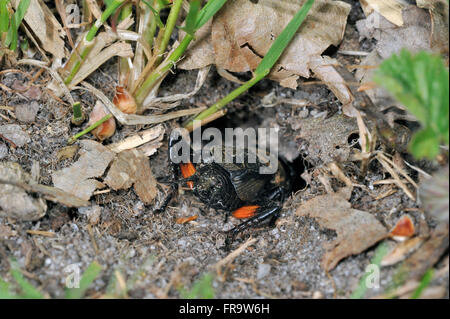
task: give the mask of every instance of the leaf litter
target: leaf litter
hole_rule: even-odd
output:
[[[133,186],[136,194],[146,204],[152,203],[157,193],[156,182],[150,168],[160,169],[160,163],[153,158],[150,162],[146,156],[154,154],[158,155],[157,151],[163,144],[164,130],[157,126],[120,141],[113,138],[114,143],[104,146],[93,141],[84,140],[79,143],[81,147],[80,158],[73,164],[56,172],[52,175],[54,183],[66,189],[60,194],[77,193],[79,187],[81,195],[85,197],[79,201],[86,203],[93,194],[100,194],[96,189],[103,189],[106,185],[115,190],[126,189]],[[259,0],[257,5],[247,0],[245,6],[254,6],[249,15],[253,19],[253,14],[260,14],[264,17],[277,17],[278,24],[272,25],[271,19],[261,19],[269,22],[261,28],[261,33],[255,32],[250,34],[235,25],[237,20],[242,26],[251,26],[252,19],[248,21],[239,21],[231,10],[225,10],[211,23],[204,26],[203,32],[191,46],[192,51],[198,54],[188,55],[177,63],[177,67],[188,69],[206,67],[210,64],[216,64],[217,70],[223,70],[233,77],[228,71],[241,72],[254,70],[254,63],[261,59],[273,38],[281,29],[279,21],[286,23],[295,10],[291,8],[299,5],[291,1],[267,1]],[[335,68],[336,60],[321,55],[331,45],[338,46],[344,34],[350,9],[350,6],[340,1],[317,1],[317,5],[334,9],[327,11],[335,16],[324,16],[316,12],[312,17],[317,19],[306,24],[304,29],[315,27],[310,33],[304,33],[301,28],[291,47],[295,47],[295,43],[303,43],[311,51],[301,52],[293,48],[290,56],[287,51],[280,63],[271,74],[271,78],[288,87],[297,87],[298,77],[315,77],[326,83],[344,105],[352,103],[353,98],[345,83]],[[321,228],[330,229],[336,231],[336,238],[324,244],[325,253],[322,257],[322,265],[325,270],[335,269],[346,263],[340,261],[349,256],[363,252],[388,235],[386,228],[377,220],[379,213],[374,214],[373,210],[357,209],[352,208],[354,200],[350,200],[351,186],[332,194],[335,181],[327,181],[330,194],[317,196],[296,209],[298,217],[309,216],[317,220]],[[347,142],[347,138],[358,128],[353,121],[343,127],[341,134],[335,135],[330,131],[330,136],[325,136],[323,128],[325,124],[338,128],[341,121],[340,116],[329,115],[325,113],[313,122],[306,111],[305,120],[300,123],[289,122],[295,132],[300,129],[300,136],[309,153],[308,159],[318,166],[310,177],[316,179],[315,171],[323,173],[326,169],[330,169],[339,182],[348,185],[353,185],[352,178],[346,177],[348,166],[343,171],[338,167],[345,167],[351,159],[352,151]],[[447,234],[441,232],[440,234],[435,233],[426,241],[426,237],[414,237],[396,245],[397,251],[384,265],[392,265],[411,257],[420,252],[422,246],[428,247],[420,258],[413,257],[417,260],[427,259],[435,247],[441,247],[437,250],[442,252]],[[101,194],[96,199],[101,204],[79,209],[80,214],[86,213],[90,225],[100,225],[111,216],[110,210],[116,210],[119,204],[108,205]],[[152,223],[152,229],[142,235],[146,246],[158,243],[164,251],[180,248],[166,239],[164,235],[159,238],[164,222],[163,218],[160,225],[156,222]],[[430,4],[425,1],[417,1],[418,6],[425,7],[431,13],[435,30],[430,32],[434,44],[439,43],[439,34],[435,32],[444,24],[439,9],[439,0]],[[257,240],[251,239],[251,243],[256,248],[250,247],[245,253],[250,256],[258,254],[258,262],[264,257],[260,251],[266,251],[274,244],[270,238],[268,247],[266,238],[258,236]],[[117,112],[119,122],[123,124],[152,124],[160,120],[149,117],[124,115]],[[17,183],[17,190],[36,193],[41,198],[50,199],[56,195],[43,187],[35,187],[33,183],[28,183],[21,186]],[[184,229],[192,238],[203,226],[204,218],[201,214],[197,221],[185,224],[182,232],[178,236],[184,236]],[[76,158],[76,147],[58,151],[58,160],[71,162]],[[198,75],[194,93],[196,93],[205,80],[207,71]],[[111,112],[115,112],[112,106],[103,100],[107,98],[92,90]],[[397,12],[395,17],[387,18],[397,26],[402,26]],[[235,267],[229,259],[226,271],[236,273]],[[6,225],[0,232],[14,236],[14,231],[10,231]],[[134,213],[142,211],[140,200],[133,208]],[[246,282],[255,284],[255,279],[238,279],[241,285]],[[190,92],[183,96],[190,101],[197,101]],[[338,27],[330,31],[329,21],[335,21]],[[425,266],[433,266],[437,260],[433,256]],[[106,198],[116,199],[119,194],[107,193]],[[402,19],[403,27],[408,28],[409,19]],[[125,223],[133,223],[133,218],[123,217]],[[317,184],[312,180],[313,195],[317,190]],[[258,276],[257,280],[263,282],[269,276]],[[278,266],[271,265],[272,273],[278,272]],[[214,55],[216,48],[220,48],[220,53],[226,56]],[[272,233],[281,232],[283,227],[276,227]],[[54,200],[70,207],[70,202]],[[166,100],[170,102],[167,107],[175,106],[171,98]],[[224,33],[223,28],[231,28],[233,32]],[[283,101],[294,100],[284,98],[286,91],[282,91]],[[220,36],[226,36],[226,41],[220,42]],[[336,269],[334,273],[339,278],[340,269]],[[281,110],[286,105],[277,105],[277,110]],[[308,104],[299,106],[307,111]],[[366,236],[359,242],[363,230]],[[4,145],[0,140],[0,146],[9,145],[7,139]],[[7,156],[13,156],[14,151],[7,152]],[[240,256],[243,260],[248,261],[248,256]],[[171,285],[165,289],[167,297]],[[314,295],[324,295],[319,291],[315,291]],[[87,83],[82,83],[86,88],[91,89]],[[286,240],[285,234],[281,233],[282,240]],[[309,37],[312,31],[316,39]],[[289,291],[292,287],[288,285],[285,291]],[[191,59],[194,57],[201,57],[196,61]],[[327,143],[313,143],[322,140]],[[382,212],[382,216],[386,217],[387,212]],[[365,0],[372,3],[383,2]],[[348,109],[344,108],[344,113],[348,114]],[[103,239],[99,237],[97,241],[101,243]],[[159,264],[164,265],[164,257]],[[252,39],[253,33],[259,36]],[[74,188],[68,185],[77,183]],[[321,284],[324,291],[330,292]],[[368,15],[378,11],[370,12],[366,11]],[[197,243],[202,246],[209,243]],[[373,33],[368,38],[376,37]],[[21,132],[15,128],[13,132]],[[397,191],[395,197],[400,198]],[[188,209],[192,206],[184,204]],[[120,213],[126,215],[120,208]],[[94,73],[91,77],[99,76]],[[42,218],[43,226],[46,221]],[[332,170],[333,166],[339,170]],[[370,235],[365,232],[366,227]],[[198,267],[198,260],[194,264]],[[294,273],[294,277],[301,274]],[[223,280],[227,279],[223,273]],[[243,68],[232,69],[239,66]],[[199,94],[204,94],[200,89]],[[313,295],[312,290],[308,295]],[[99,47],[100,51],[105,47]],[[197,106],[205,104],[201,102]],[[64,162],[58,164],[64,166]],[[188,245],[192,245],[188,239]],[[205,52],[196,51],[201,49]],[[196,215],[190,214],[191,218]],[[379,11],[383,15],[384,11]]]
[[[325,270],[329,271],[336,267],[339,261],[344,258],[354,254],[358,254],[364,251],[386,237],[388,233],[385,227],[371,214],[360,210],[353,209],[348,201],[352,191],[352,187],[345,187],[335,193],[317,196],[309,200],[297,208],[296,216],[308,216],[314,218],[322,227],[334,230],[336,231],[336,239],[324,244],[325,253],[322,259],[322,266]]]

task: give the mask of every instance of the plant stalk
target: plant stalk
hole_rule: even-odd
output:
[[[164,31],[162,39],[157,49],[157,54],[158,56],[155,63],[156,66],[160,64],[163,58],[164,53],[167,48],[169,41],[175,27],[181,8],[183,0],[174,0],[167,21]]]
[[[94,44],[94,39],[99,29],[112,14],[122,5],[125,0],[114,0],[105,10],[102,14],[100,18],[96,20],[96,21],[74,51],[73,51],[71,56],[68,62],[64,68],[65,72],[68,72],[68,76],[63,80],[66,85],[70,84],[76,74],[79,70],[82,64],[91,50]],[[81,51],[80,55],[76,54]]]
[[[223,98],[207,109],[196,116],[194,120],[203,120],[214,114],[240,95],[245,92],[261,80],[271,71],[269,70],[264,73],[258,74],[253,77],[253,78],[246,82]],[[191,130],[193,125],[193,120],[187,122],[184,126],[187,130]]]
[[[146,79],[142,84],[140,88],[136,92],[136,101],[138,105],[142,105],[146,97],[155,83],[171,69],[180,58],[185,51],[192,40],[194,40],[192,36],[187,34],[183,39],[179,45],[166,60],[155,69]]]
[[[80,137],[88,133],[96,128],[108,120],[112,117],[112,114],[108,114],[106,115],[98,121],[93,124],[84,130],[78,133],[72,137],[68,139],[68,144],[72,144]]]

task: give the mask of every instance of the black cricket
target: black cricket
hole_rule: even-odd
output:
[[[229,250],[236,236],[241,232],[249,228],[266,225],[273,227],[278,217],[287,194],[291,194],[293,187],[292,183],[295,177],[295,172],[291,164],[282,158],[278,159],[277,171],[272,174],[260,174],[260,167],[269,163],[263,163],[257,155],[256,162],[251,164],[248,160],[249,150],[244,148],[244,163],[229,163],[203,162],[196,164],[195,173],[189,177],[182,179],[180,165],[171,162],[172,174],[172,180],[168,182],[172,187],[160,206],[156,211],[161,212],[165,210],[177,189],[179,184],[191,183],[193,194],[208,207],[227,213],[226,218],[233,212],[253,209],[254,211],[248,219],[226,232],[225,249]],[[180,141],[180,137],[176,138],[169,138],[169,158],[175,144]],[[221,152],[233,152],[234,159],[235,148],[223,146]]]

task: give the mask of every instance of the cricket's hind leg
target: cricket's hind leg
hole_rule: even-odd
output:
[[[272,204],[264,206],[254,205],[244,206],[234,211],[233,214],[236,218],[245,218],[250,217],[249,219],[236,226],[232,229],[226,232],[227,236],[225,240],[225,250],[229,251],[232,243],[237,235],[241,232],[247,229],[260,226],[267,225],[272,228],[275,224],[275,222],[278,218],[281,211],[281,206]]]

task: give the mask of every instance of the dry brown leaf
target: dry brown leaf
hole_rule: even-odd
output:
[[[211,44],[211,36],[212,20],[210,20],[195,33],[195,39],[189,46],[186,52],[186,54],[177,66],[177,67],[181,69],[188,70],[196,69],[205,67],[209,65],[214,64],[214,52],[213,48]],[[185,32],[180,32],[179,37],[181,40],[184,36]]]
[[[378,12],[373,12],[365,19],[356,22],[356,26],[359,32],[361,38],[373,39],[377,41],[376,48],[366,57],[362,60],[361,65],[368,66],[377,66],[385,59],[405,48],[413,52],[417,52],[423,50],[437,52],[448,52],[448,39],[449,35],[448,22],[448,4],[443,0],[442,6],[436,5],[442,1],[435,1],[421,1],[423,6],[431,10],[425,10],[413,5],[406,6],[402,11],[404,23],[403,27],[398,27],[381,16]],[[384,108],[388,108],[392,106],[396,106],[403,109],[404,107],[397,102],[393,100],[391,95],[383,88],[379,87],[365,91],[375,105],[379,105]],[[372,82],[375,68],[358,68],[355,76],[363,85]],[[399,119],[414,120],[410,117],[406,118],[400,118],[400,115],[394,115]]]
[[[432,233],[430,238],[403,263],[402,268],[408,275],[409,279],[420,279],[428,269],[434,266],[449,247],[449,223],[439,223]]]
[[[407,256],[420,247],[424,240],[424,238],[418,237],[414,237],[414,238],[404,241],[400,243],[396,246],[383,258],[381,262],[381,266],[390,266],[396,264],[401,261],[405,259]]]
[[[261,0],[257,2],[246,0],[236,0],[228,2],[214,19],[211,30],[211,37],[205,36],[211,27],[208,25],[204,27],[201,35],[192,45],[185,58],[179,64],[180,68],[187,69],[199,68],[205,65],[215,63],[218,68],[225,69],[232,72],[243,72],[255,70],[262,58],[266,54],[273,42],[305,1],[280,0]],[[309,13],[307,18],[273,69],[269,77],[284,86],[295,89],[297,85],[297,79],[301,76],[308,78],[312,67],[319,69],[319,65],[327,66],[328,62],[320,60],[321,54],[331,45],[338,45],[342,39],[351,6],[341,1],[317,0]],[[331,86],[330,89],[344,97],[347,93],[339,87]],[[320,79],[331,83],[335,79],[329,79],[323,71]],[[343,99],[343,104],[347,104],[348,100]],[[338,82],[343,82],[340,78]],[[314,60],[314,66],[311,65]]]
[[[229,1],[214,19],[212,29],[212,44],[214,49],[216,65],[233,72],[254,71],[262,58],[268,51],[275,39],[282,31],[294,15],[305,1],[299,1],[287,0],[283,1],[265,0],[260,0],[256,4],[248,0]],[[331,45],[338,45],[342,39],[344,33],[346,22],[351,6],[341,1],[320,0],[315,2],[303,24],[279,60],[269,77],[281,81],[294,75],[298,75],[308,78],[310,74],[309,62],[320,55]]]
[[[138,150],[134,149],[128,150],[119,153],[112,164],[107,176],[104,181],[108,186],[115,190],[123,189],[127,189],[133,185],[136,193],[145,204],[150,204],[155,197],[157,192],[156,185],[156,181],[152,174],[149,163],[148,158]]]
[[[176,219],[176,223],[179,224],[184,224],[189,222],[192,221],[196,220],[198,217],[198,215],[192,215],[194,216],[184,217],[180,217]]]
[[[35,0],[30,2],[29,6],[24,17],[24,20],[34,34],[39,40],[41,45],[44,50],[53,54],[56,58],[61,59],[65,57],[64,44],[63,38],[64,38],[66,34],[64,30],[48,7],[44,3],[42,0]],[[12,3],[15,9],[19,6],[20,0],[13,0]]]
[[[370,15],[374,10],[380,14],[392,23],[398,26],[402,26],[403,24],[402,10],[405,5],[396,0],[360,0],[361,6],[366,16]]]
[[[21,147],[30,142],[32,140],[31,139],[28,133],[22,129],[20,125],[14,124],[8,124],[4,125],[0,125],[0,135],[1,136],[9,142],[14,144],[14,147]]]
[[[377,40],[376,50],[379,56],[383,59],[390,57],[393,53],[398,53],[402,48],[406,48],[411,51],[416,52],[422,50],[432,50],[439,51],[439,49],[448,47],[448,30],[440,26],[434,26],[440,28],[434,30],[431,16],[428,10],[422,9],[412,5],[408,5],[403,9],[404,27],[397,27],[376,12],[371,13],[365,20],[357,21],[356,26],[360,34],[360,38],[365,38]],[[443,43],[435,43],[432,48],[430,41],[433,32],[440,32]]]
[[[23,188],[14,184],[19,183],[27,183],[31,181],[31,177],[30,174],[26,173],[19,164],[10,162],[0,162],[0,216],[4,216],[23,221],[32,221],[40,219],[45,215],[47,208],[46,202],[41,198],[34,198],[33,196],[29,196]]]
[[[113,159],[115,154],[106,147],[97,142],[90,140],[80,141],[81,147],[79,160],[70,166],[61,170],[57,171],[52,174],[52,178],[54,186],[85,200],[89,200],[93,192],[102,185],[99,181],[95,180],[96,177],[100,177]]]
[[[362,252],[387,236],[388,232],[378,220],[372,215],[366,212],[350,208],[351,204],[347,201],[350,197],[352,189],[351,187],[346,187],[335,193],[318,196],[308,201],[297,209],[296,215],[301,216],[309,216],[316,219],[322,227],[335,230],[338,237],[334,240],[325,244],[324,247],[326,251],[322,260],[322,266],[325,270],[329,271],[335,267],[340,260],[348,256]]]
[[[443,53],[448,53],[449,19],[449,5],[448,0],[417,0],[416,2],[418,7],[428,9],[432,20],[432,27],[431,48],[434,50],[438,50]]]

